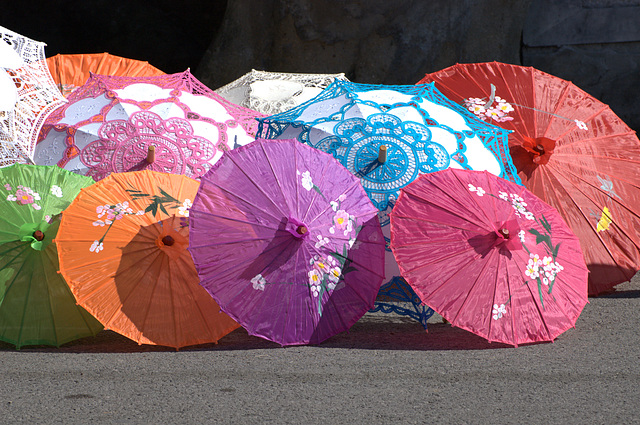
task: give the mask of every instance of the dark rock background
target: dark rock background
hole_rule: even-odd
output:
[[[137,0],[70,0],[52,1],[5,2],[0,13],[0,25],[48,44],[46,54],[104,52],[147,61],[166,72],[178,72],[190,67],[196,76],[214,90],[255,68],[270,71],[324,73],[345,72],[348,78],[355,82],[389,84],[415,84],[424,74],[461,62],[499,61],[531,66],[571,81],[607,104],[634,129],[640,129],[640,98],[637,94],[640,78],[640,0],[271,0],[193,0],[148,2]]]

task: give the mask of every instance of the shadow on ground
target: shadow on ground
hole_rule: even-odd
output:
[[[315,347],[331,349],[340,348],[370,350],[409,350],[420,351],[443,350],[479,350],[512,348],[509,344],[489,343],[484,339],[471,333],[444,323],[430,323],[427,333],[418,322],[411,319],[367,314],[348,331],[334,336]],[[19,352],[66,353],[129,353],[152,352],[176,352],[174,348],[148,345],[140,345],[112,331],[102,331],[98,335],[71,342],[58,348],[45,346],[23,347]],[[248,335],[245,329],[240,328],[224,337],[216,344],[206,344],[182,348],[178,351],[223,351],[246,350],[285,349],[272,342]],[[15,350],[12,345],[0,342],[0,353]]]

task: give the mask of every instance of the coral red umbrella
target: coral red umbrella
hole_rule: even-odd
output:
[[[587,300],[587,271],[578,240],[555,209],[543,202],[523,187],[485,172],[448,169],[422,176],[404,188],[391,214],[391,246],[403,276],[423,301],[454,325],[470,331],[489,340],[515,345],[552,340],[574,325]]]
[[[86,54],[59,54],[47,58],[47,63],[53,78],[63,94],[67,96],[78,87],[83,85],[87,80],[91,73],[105,75],[110,75],[134,77],[140,77],[164,75],[164,72],[145,61],[136,60],[113,55],[106,53]]]
[[[524,185],[536,195],[557,209],[580,240],[589,272],[589,295],[595,295],[611,290],[615,285],[630,280],[640,267],[640,142],[635,133],[610,108],[570,82],[530,67],[491,62],[492,63],[459,64],[425,76],[419,83],[433,82],[451,100],[465,104],[472,111],[486,120],[514,132],[509,135],[509,147],[513,162]]]

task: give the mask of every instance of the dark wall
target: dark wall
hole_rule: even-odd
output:
[[[0,13],[0,25],[48,44],[46,52],[49,57],[57,53],[108,53],[147,61],[168,73],[184,71],[188,66],[208,86],[215,89],[239,77],[253,68],[271,71],[323,73],[345,72],[351,80],[364,83],[413,84],[425,74],[461,62],[497,61],[532,66],[571,81],[607,104],[634,129],[640,129],[640,24],[640,0],[256,0],[184,0],[180,1],[102,0],[42,1],[5,2]]]
[[[223,18],[227,0],[181,0],[177,1],[161,0],[146,1],[138,0],[26,0],[22,1],[3,1],[0,10],[0,25],[28,37],[47,43],[46,56],[52,56],[58,53],[99,53],[106,52],[116,55],[146,61],[167,73],[181,72],[190,66],[193,70],[198,66],[201,58],[215,36]]]

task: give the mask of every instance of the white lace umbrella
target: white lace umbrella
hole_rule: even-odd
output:
[[[238,79],[222,87],[218,88],[215,92],[232,102],[267,115],[283,112],[311,99],[317,95],[335,80],[349,81],[343,73],[335,74],[313,74],[273,72],[253,70]]]
[[[30,162],[41,127],[50,113],[66,101],[57,88],[47,66],[44,50],[45,43],[33,40],[0,26],[0,96],[0,168],[18,162]]]

